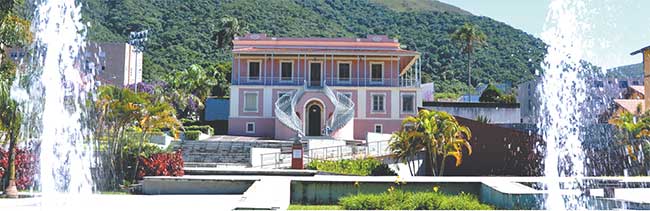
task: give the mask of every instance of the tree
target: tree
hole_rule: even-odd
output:
[[[5,46],[14,47],[21,47],[29,43],[32,39],[32,35],[29,29],[30,22],[13,14],[14,9],[23,3],[19,0],[3,0],[0,9],[0,64],[2,72],[0,75],[0,120],[2,121],[0,127],[9,139],[9,146],[8,173],[3,181],[3,186],[6,188],[4,192],[8,197],[15,198],[18,196],[15,182],[16,178],[15,159],[20,128],[22,121],[22,114],[20,111],[20,107],[16,101],[11,99],[10,88],[15,78],[16,66],[9,59],[2,57]]]
[[[465,23],[462,27],[458,28],[451,36],[452,40],[453,40],[462,44],[461,47],[462,52],[466,54],[467,58],[467,65],[466,65],[468,76],[468,85],[470,88],[472,87],[471,82],[471,63],[472,55],[474,52],[475,48],[479,47],[486,44],[487,37],[476,25],[469,23]]]
[[[194,119],[198,119],[196,111],[205,108],[203,103],[211,93],[211,91],[218,83],[214,72],[211,74],[200,66],[198,65],[192,65],[183,71],[178,71],[173,75],[166,78],[166,80],[170,87],[173,91],[170,94],[172,100],[175,104],[176,109],[184,116]]]
[[[501,91],[495,86],[493,84],[489,84],[485,90],[484,90],[479,99],[480,102],[499,102],[502,95]]]
[[[219,29],[214,35],[213,38],[217,44],[217,48],[232,47],[232,41],[235,36],[240,36],[243,32],[243,28],[240,24],[237,18],[228,16],[221,18],[218,25]]]
[[[431,110],[420,110],[417,116],[408,117],[403,121],[400,131],[395,133],[391,142],[391,148],[398,158],[405,158],[412,157],[420,151],[424,151],[426,156],[425,161],[425,171],[434,176],[444,174],[445,162],[448,157],[455,157],[457,167],[462,163],[463,147],[471,154],[472,152],[469,140],[472,134],[468,128],[459,124],[454,117],[445,112]]]
[[[176,136],[177,131],[181,126],[175,115],[175,110],[171,105],[163,101],[149,98],[149,102],[139,106],[140,110],[137,115],[137,127],[139,127],[142,133],[140,138],[140,142],[138,146],[137,157],[141,156],[143,144],[149,133],[154,131],[154,129],[169,129],[174,136]],[[139,162],[136,161],[132,181],[135,182],[135,181],[139,167]],[[142,93],[139,95],[145,95],[144,98],[146,98],[147,93]]]
[[[644,153],[644,147],[650,147],[650,141],[648,140],[650,137],[650,111],[639,115],[635,115],[626,111],[611,121],[619,131],[618,137],[621,141],[621,142],[629,156],[633,161],[638,161],[641,166],[641,174],[647,176],[647,168],[646,161],[642,160],[644,156],[636,156]]]

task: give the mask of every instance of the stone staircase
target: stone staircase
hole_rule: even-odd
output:
[[[186,167],[249,167],[251,162],[250,157],[251,148],[280,148],[282,152],[290,152],[292,144],[290,141],[269,141],[265,140],[243,141],[194,141],[184,140],[186,141],[174,142],[172,145],[174,150],[182,149],[184,162]]]

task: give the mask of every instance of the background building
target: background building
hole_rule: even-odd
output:
[[[236,37],[234,41],[232,80],[230,99],[229,134],[238,135],[273,137],[277,139],[290,139],[301,133],[307,136],[330,136],[337,139],[350,140],[364,140],[368,132],[391,133],[398,130],[404,117],[415,114],[422,103],[420,85],[419,53],[401,49],[399,41],[380,35],[371,35],[366,38],[282,38],[268,37],[263,34],[249,34],[244,37]]]

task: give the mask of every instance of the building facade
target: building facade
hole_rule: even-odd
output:
[[[368,132],[390,133],[399,129],[402,119],[407,116],[417,114],[417,108],[422,105],[420,85],[420,56],[418,52],[401,49],[399,41],[380,35],[371,35],[366,38],[282,38],[268,37],[263,34],[249,34],[243,37],[236,37],[233,42],[233,63],[228,134],[235,135],[269,137],[285,140],[300,136],[327,136],[344,140],[365,139]]]
[[[89,42],[80,56],[77,64],[84,72],[91,72],[95,73],[95,80],[99,81],[99,84],[104,85],[110,84],[120,87],[142,82],[142,53],[136,53],[133,46],[127,43],[99,43]],[[29,62],[31,58],[28,51],[22,48],[12,48],[6,49],[5,54],[16,63],[24,66]]]

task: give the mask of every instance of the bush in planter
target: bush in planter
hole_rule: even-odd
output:
[[[196,131],[200,131],[205,134],[209,135],[213,135],[214,134],[214,130],[211,126],[207,125],[202,125],[204,126],[189,126],[185,127],[184,126],[185,130]]]
[[[457,195],[448,195],[437,192],[421,192],[415,193],[398,190],[391,188],[386,192],[379,194],[360,194],[343,197],[339,200],[339,204],[345,209],[350,210],[490,210],[494,208],[485,204],[481,204],[475,196],[464,193]]]
[[[187,131],[183,134],[185,134],[185,139],[190,140],[199,140],[199,137],[201,133],[201,131]]]
[[[370,158],[363,159],[356,159],[350,160],[350,159],[334,161],[324,160],[312,160],[307,166],[308,170],[309,169],[339,174],[353,175],[364,176],[394,176],[397,174],[390,169],[387,165],[382,163],[378,160]]]

